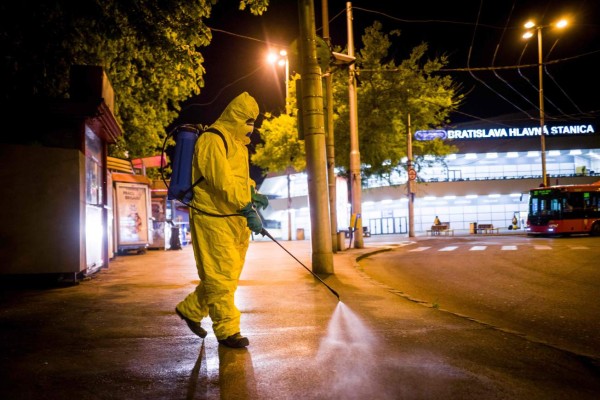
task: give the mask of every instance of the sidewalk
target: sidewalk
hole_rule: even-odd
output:
[[[274,243],[263,241],[252,242],[235,301],[242,312],[242,331],[251,341],[246,351],[219,347],[208,320],[202,323],[210,333],[204,341],[193,335],[173,311],[176,304],[196,286],[197,278],[191,246],[178,251],[150,251],[143,255],[120,256],[111,262],[110,267],[78,285],[59,288],[2,288],[0,299],[0,399],[500,399],[594,399],[600,392],[599,368],[566,354],[506,333],[408,301],[383,284],[373,281],[359,266],[356,258],[408,244],[407,236],[389,237],[365,241],[366,249],[350,249],[334,255],[335,274],[323,279],[341,295],[341,303],[330,291]],[[282,245],[310,268],[312,247],[309,241],[281,241]]]

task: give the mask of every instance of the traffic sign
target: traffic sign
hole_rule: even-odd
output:
[[[411,168],[411,169],[408,170],[408,176],[411,181],[414,181],[416,179],[417,175],[416,170],[415,170]]]

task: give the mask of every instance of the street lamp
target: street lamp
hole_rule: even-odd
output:
[[[289,78],[289,61],[287,51],[282,49],[277,53],[272,52],[268,54],[267,61],[273,64],[276,63],[280,66],[284,66],[285,68],[284,85],[285,83],[285,113],[289,115],[289,86],[288,82]]]
[[[268,62],[272,64],[276,63],[280,66],[285,66],[285,71],[284,81],[285,87],[285,111],[286,115],[289,115],[289,62],[287,51],[283,49],[278,52],[279,53],[270,52],[267,57]],[[293,170],[291,167],[286,168],[287,182],[287,194],[288,198],[287,203],[288,235],[288,240],[291,240],[291,207],[292,203],[291,196],[291,174]]]
[[[543,54],[542,41],[542,29],[550,27],[554,27],[560,29],[566,27],[568,23],[564,18],[555,23],[548,25],[538,25],[532,20],[528,21],[524,26],[528,31],[523,36],[524,39],[530,39],[534,34],[533,30],[537,31],[538,45],[538,65],[539,87],[540,134],[541,140],[541,155],[542,171],[543,185],[548,187],[548,179],[546,171],[545,131],[544,130],[545,121],[544,104],[543,79],[543,59],[542,52]]]

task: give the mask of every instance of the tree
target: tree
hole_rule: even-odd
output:
[[[428,45],[422,44],[414,48],[407,58],[398,65],[388,54],[391,44],[390,35],[400,36],[397,30],[388,35],[381,32],[381,24],[376,22],[367,29],[362,37],[363,46],[357,55],[358,86],[357,90],[358,104],[359,142],[363,179],[374,176],[386,179],[393,173],[406,167],[400,163],[407,154],[407,118],[410,113],[412,131],[445,125],[450,112],[458,107],[461,96],[457,94],[458,86],[447,76],[443,76],[439,71],[447,62],[446,57],[425,60]],[[257,152],[252,158],[252,162],[271,172],[282,172],[290,165],[285,163],[291,159],[297,161],[299,149],[296,144],[297,128],[291,126],[292,120],[287,115],[273,116],[266,121],[260,131],[264,144],[257,146]],[[345,175],[349,169],[349,135],[348,74],[344,68],[333,72],[334,110],[335,163]],[[437,139],[432,141],[413,141],[415,168],[419,170],[436,162],[443,162],[443,157],[457,150]],[[295,102],[295,95],[290,96]]]
[[[445,56],[426,60],[427,46],[424,42],[412,50],[408,57],[398,65],[388,54],[391,44],[390,36],[400,36],[399,30],[388,34],[381,33],[381,23],[375,22],[362,37],[363,46],[356,56],[359,146],[363,179],[373,176],[389,178],[392,173],[406,168],[400,161],[407,155],[407,121],[410,113],[412,134],[419,129],[427,129],[447,125],[449,113],[458,107],[461,97],[458,93],[458,87],[449,76],[444,76],[438,71],[448,63]],[[346,174],[349,169],[349,139],[348,74],[335,72],[334,77],[334,96],[336,163]],[[414,166],[419,170],[435,162],[443,162],[443,157],[455,151],[455,147],[436,139],[432,141],[413,141]]]
[[[65,0],[36,1],[22,0],[3,2],[0,6],[0,46],[5,52],[1,62],[0,88],[3,102],[34,97],[67,98],[70,66],[77,64],[98,65],[104,68],[115,91],[115,114],[124,131],[123,141],[110,149],[113,155],[139,157],[154,155],[161,146],[166,127],[177,117],[181,102],[200,91],[204,84],[203,58],[199,49],[210,44],[212,38],[211,31],[203,22],[208,19],[215,0],[173,0],[169,1],[151,0],[83,0],[76,2]],[[239,2],[241,11],[248,7],[253,14],[260,15],[266,10],[269,0],[244,0]]]
[[[295,171],[303,171],[306,167],[306,160],[304,142],[298,138],[295,82],[300,76],[296,74],[288,83],[290,85],[289,96],[289,107],[291,111],[290,115],[283,113],[277,116],[267,112],[262,123],[259,132],[262,142],[256,145],[255,152],[251,157],[252,163],[266,171],[277,172],[281,172],[286,171],[288,167],[292,167]]]
[[[256,146],[256,150],[251,159],[253,164],[258,166],[265,170],[277,172],[285,171],[288,167],[292,167],[297,171],[303,171],[306,167],[306,162],[304,150],[304,142],[298,139],[297,130],[297,121],[295,116],[283,114],[275,118],[268,114],[262,124],[260,131],[261,138],[264,142]]]

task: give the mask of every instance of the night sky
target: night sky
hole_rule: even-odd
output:
[[[567,13],[573,23],[558,35],[547,28],[543,30],[544,61],[548,63],[544,77],[547,119],[577,120],[596,118],[600,112],[598,67],[600,63],[600,2],[591,0],[555,1],[517,1],[466,0],[453,2],[353,1],[355,48],[360,48],[360,38],[365,28],[377,20],[383,23],[385,33],[398,28],[402,34],[393,44],[394,57],[398,60],[404,59],[412,48],[422,42],[429,43],[431,57],[446,54],[450,59],[449,70],[538,64],[537,40],[531,38],[527,46],[522,38],[524,21],[532,17],[547,25]],[[267,12],[261,17],[252,16],[249,12],[237,10],[238,1],[221,1],[214,7],[212,17],[206,23],[212,28],[229,32],[213,31],[213,43],[203,51],[206,71],[205,87],[200,95],[186,102],[178,122],[212,123],[230,99],[245,90],[257,98],[262,111],[279,111],[284,104],[283,68],[275,68],[264,61],[268,49],[287,46],[298,37],[297,1],[272,0]],[[536,66],[495,71],[447,71],[461,86],[466,98],[458,113],[451,115],[453,122],[471,121],[512,113],[525,122],[538,117],[538,71]],[[346,1],[329,1],[331,41],[335,45],[345,46],[347,41]],[[321,35],[321,1],[315,0],[317,34]]]

